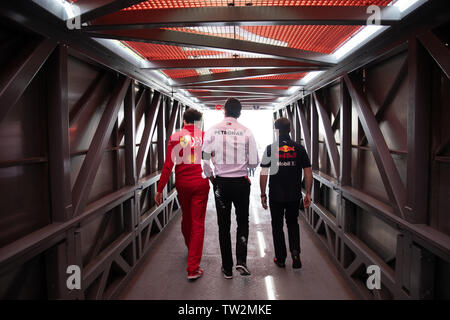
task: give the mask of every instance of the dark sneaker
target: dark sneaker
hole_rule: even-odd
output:
[[[285,268],[285,264],[284,260],[282,263],[282,261],[278,261],[277,258],[273,258],[275,259],[273,260],[276,265],[281,268]]]
[[[236,270],[243,276],[247,276],[251,274],[248,268],[245,263],[241,263],[241,264],[236,265]]]
[[[199,267],[193,272],[189,272],[188,275],[188,280],[195,280],[203,276],[203,269]]]
[[[233,277],[232,271],[229,271],[225,270],[222,266],[222,272],[225,278],[228,279],[232,279]]]
[[[292,255],[292,261],[293,259],[292,267],[295,269],[300,269],[302,266],[301,260],[299,255]]]

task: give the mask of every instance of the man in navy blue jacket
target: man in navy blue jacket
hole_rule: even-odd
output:
[[[275,253],[274,261],[277,266],[284,267],[287,254],[284,234],[283,229],[283,218],[285,218],[288,230],[289,246],[293,262],[293,268],[301,268],[300,251],[300,236],[298,220],[300,205],[302,198],[301,188],[302,176],[302,169],[305,175],[306,195],[303,200],[304,204],[304,208],[309,208],[311,202],[312,172],[310,161],[304,147],[290,138],[290,121],[286,118],[281,118],[275,121],[275,129],[279,131],[279,136],[274,143],[266,148],[261,164],[260,184],[261,192],[261,202],[264,209],[267,209],[267,199],[266,190],[268,175],[270,175],[269,184],[269,204],[272,221],[272,230]]]

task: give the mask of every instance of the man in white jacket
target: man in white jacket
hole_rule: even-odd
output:
[[[219,230],[219,238],[222,260],[222,271],[226,279],[231,279],[233,275],[232,271],[233,265],[230,230],[231,220],[231,204],[235,207],[237,225],[236,246],[236,269],[243,275],[251,275],[246,263],[247,251],[247,243],[249,231],[249,211],[250,181],[247,175],[248,168],[257,168],[259,161],[256,143],[252,132],[237,121],[240,115],[242,107],[238,99],[229,98],[224,106],[225,114],[225,119],[208,130],[204,137],[203,150],[203,171],[213,184]],[[214,174],[210,166],[211,160],[214,166]]]

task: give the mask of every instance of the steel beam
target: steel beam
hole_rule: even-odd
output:
[[[408,137],[407,178],[407,188],[405,212],[409,222],[426,224],[428,221],[429,203],[430,197],[429,189],[430,175],[429,171],[431,158],[431,112],[430,103],[432,100],[432,83],[431,60],[425,50],[418,42],[414,36],[409,42],[408,58],[409,94],[407,130]]]
[[[135,139],[136,127],[136,119],[135,96],[135,85],[132,81],[125,98],[124,105],[124,115],[123,124],[125,140],[125,181],[126,185],[133,186],[137,183],[136,169],[136,143]],[[146,94],[142,91],[141,98]],[[118,141],[121,142],[121,138],[119,135]],[[120,136],[120,129],[119,134]]]
[[[2,67],[2,70],[0,74],[0,121],[1,123],[9,111],[16,103],[56,47],[56,41],[49,39],[45,39],[41,40],[36,40],[32,41],[8,63]]]
[[[358,89],[348,75],[343,75],[352,100],[355,104],[358,115],[364,131],[367,137],[384,185],[387,191],[390,200],[394,207],[395,212],[404,219],[405,217],[404,210],[406,191],[397,168],[394,162],[375,117],[372,111],[369,103],[359,88]]]
[[[322,103],[314,91],[313,95],[315,102],[320,121],[325,132],[325,141],[329,157],[331,161],[331,166],[335,174],[335,177],[338,178],[339,176],[339,154],[336,142],[334,138],[333,130],[332,129],[330,119]]]
[[[60,45],[54,52],[50,58],[49,62],[48,83],[48,135],[50,188],[51,214],[53,222],[63,222],[70,218],[72,214],[72,198],[70,182],[71,180],[70,174],[71,170],[70,157],[69,132],[68,92],[67,55],[67,47]]]
[[[54,223],[62,223],[68,221],[72,216],[72,206],[70,158],[68,96],[67,48],[61,44],[50,57],[47,65],[49,69],[47,75],[48,89],[48,147],[50,191],[50,203],[51,221]],[[49,299],[66,299],[68,291],[66,284],[66,269],[69,261],[66,250],[66,243],[60,243],[46,252],[45,256],[47,271],[47,289]]]
[[[161,107],[161,95],[158,91],[154,91],[151,103],[148,110],[145,120],[145,125],[141,140],[141,141],[137,156],[137,162],[136,166],[137,170],[137,178],[139,179],[142,169],[144,163],[144,159],[146,158],[150,143],[156,124],[157,117],[158,111]]]
[[[384,113],[393,101],[403,81],[408,74],[408,59],[405,59],[399,71],[387,93],[386,97],[384,98],[383,102],[378,110],[376,111],[375,116],[378,122],[380,122],[384,114]],[[367,139],[364,134],[359,143],[361,145],[363,145]]]
[[[191,33],[167,30],[168,29],[139,29],[135,30],[110,30],[94,32],[82,32],[89,37],[149,43],[183,46],[194,48],[199,48],[236,53],[237,52],[266,55],[269,58],[276,58],[325,66],[331,66],[335,64],[333,58],[328,55],[314,52],[264,44],[248,41],[210,36]]]
[[[175,81],[175,85],[190,85],[204,83],[212,83],[225,80],[227,81],[248,78],[267,76],[271,76],[296,73],[304,72],[300,69],[275,69],[271,70],[265,69],[249,69],[247,70],[233,71],[204,75],[194,76],[182,78]],[[257,80],[260,81],[265,81],[263,80]]]
[[[134,5],[144,1],[144,0],[89,0],[79,0],[75,3],[80,10],[80,18],[82,23],[90,21],[98,18],[115,12]]]
[[[202,90],[206,90],[209,92],[234,93],[239,93],[254,94],[272,96],[282,97],[283,96],[289,96],[286,94],[287,90],[268,89],[266,88],[251,88],[253,89],[247,88],[209,88],[205,89],[201,88],[199,92],[193,91],[191,90],[197,90],[195,89],[191,89],[190,93],[193,94],[197,93],[201,94],[205,92]]]
[[[317,6],[256,6],[236,7],[223,7],[180,8],[143,10],[135,11],[120,11],[95,20],[88,28],[92,30],[119,29],[133,29],[179,27],[216,26],[243,26],[306,25],[366,25],[371,14],[367,12],[370,7],[362,6],[335,7]],[[392,25],[401,19],[400,11],[395,7],[386,7],[381,10],[380,25]]]
[[[154,60],[148,63],[150,64],[144,67],[145,70],[158,70],[162,69],[167,70],[203,69],[228,68],[243,68],[274,69],[281,68],[285,69],[290,68],[301,68],[312,71],[324,70],[326,68],[319,66],[310,64],[278,59],[262,58],[255,59],[249,58],[232,58],[228,59],[224,58],[225,59],[190,59]]]
[[[272,86],[279,87],[290,87],[295,86],[299,87],[304,86],[304,82],[301,80],[276,80],[269,79],[265,80],[259,79],[240,79],[236,80],[227,80],[217,81],[213,83],[176,84],[174,84],[173,87],[179,87],[183,89],[198,89],[212,87],[212,88],[219,87],[268,87]]]
[[[157,120],[158,125],[157,126],[157,135],[158,141],[157,148],[158,166],[158,170],[162,170],[166,153],[166,126],[165,128],[166,118],[165,113],[167,108],[170,104],[170,101],[168,97],[163,97],[162,105],[159,109]]]
[[[316,109],[314,103],[314,99],[312,95],[310,95],[310,101],[311,134],[310,157],[312,169],[314,171],[319,171],[319,117]],[[312,194],[312,203],[319,203],[320,193],[320,183],[317,179],[313,179]]]
[[[295,124],[294,119],[293,112],[291,108],[292,107],[291,105],[287,105],[286,108],[287,115],[290,122],[291,123],[290,128],[291,138],[294,139],[295,137]]]
[[[299,116],[300,124],[303,137],[307,152],[312,162],[312,157],[311,150],[312,152],[311,145],[311,137],[307,120],[304,113],[300,108],[301,103],[297,101],[297,112]]]
[[[107,144],[110,138],[111,133],[120,108],[121,103],[124,98],[130,82],[130,78],[122,78],[117,84],[107,105],[101,119],[93,138],[86,156],[74,185],[72,192],[73,197],[74,215],[76,216],[82,213],[86,204],[94,179],[99,167]]]
[[[449,48],[445,46],[435,34],[428,30],[427,32],[418,35],[418,38],[439,66],[448,79],[450,77],[450,57]]]
[[[346,87],[344,80],[340,80],[340,90],[341,106],[339,114],[340,114],[340,158],[340,172],[339,181],[342,186],[351,185],[351,176],[352,154],[352,104],[351,98]]]
[[[241,103],[248,102],[257,102],[261,103],[268,102],[272,103],[276,101],[277,99],[276,97],[273,97],[269,98],[239,98],[239,100]],[[226,101],[226,99],[208,98],[202,98],[198,100],[201,100],[202,102],[211,103],[222,103]]]
[[[244,107],[262,106],[274,106],[275,104],[275,102],[271,103],[267,102],[262,103],[256,102],[243,102],[240,104]],[[214,107],[218,104],[214,103],[206,103],[203,105],[210,107]]]
[[[333,119],[332,128],[333,134],[337,130],[340,123],[340,116],[341,110],[339,109],[334,120]]]
[[[167,126],[167,130],[166,132],[168,139],[171,136],[174,130],[175,126],[175,122],[177,118],[178,113],[180,108],[179,103],[177,100],[175,100],[172,108],[170,117],[169,122]]]
[[[144,114],[144,110],[145,102],[147,101],[148,97],[148,89],[145,88],[141,90],[141,92],[137,96],[133,98],[134,100],[135,110],[134,112],[135,124],[139,125]],[[125,122],[123,121],[120,125],[118,131],[119,133],[118,137],[119,145],[122,140],[124,136],[125,132]]]
[[[99,100],[104,98],[100,92],[102,93],[106,91],[106,89],[108,82],[108,76],[107,72],[103,72],[98,75],[92,82],[90,86],[72,108],[69,115],[69,124],[71,125],[78,121],[78,119],[82,116],[84,112],[91,108],[95,109],[101,101]]]
[[[294,138],[296,142],[300,143],[300,142],[302,138],[302,134],[300,120],[298,112],[298,103],[297,101],[293,103],[293,110],[295,117],[295,136]]]
[[[238,92],[240,93],[214,92],[198,92],[196,93],[190,93],[192,96],[200,99],[203,98],[215,97],[216,98],[220,97],[227,98],[231,97],[238,98],[272,98],[276,99],[280,96],[262,95],[257,93],[251,94],[253,93],[244,93]]]

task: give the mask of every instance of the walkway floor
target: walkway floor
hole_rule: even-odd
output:
[[[277,268],[273,262],[273,249],[269,211],[262,210],[259,200],[259,182],[253,177],[250,210],[250,232],[248,244],[248,257],[247,264],[253,275],[244,277],[234,270],[234,279],[226,280],[221,273],[221,262],[214,199],[211,189],[206,218],[206,229],[203,256],[201,265],[205,272],[203,277],[194,282],[187,281],[186,264],[187,251],[180,231],[181,214],[174,218],[163,233],[156,239],[151,250],[122,294],[121,299],[178,299],[182,300],[201,299],[233,300],[266,299],[300,300],[307,299],[352,299],[356,298],[318,241],[300,218],[302,258],[303,268],[299,270],[292,269],[290,255],[286,261],[287,265],[285,269]],[[232,227],[233,253],[236,224],[233,220]]]

